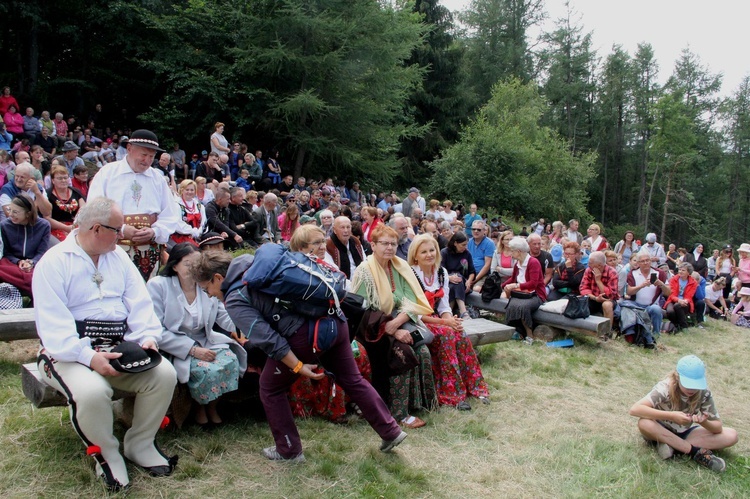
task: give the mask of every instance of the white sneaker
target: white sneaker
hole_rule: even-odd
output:
[[[395,439],[389,441],[383,439],[380,447],[381,452],[389,452],[398,445],[407,437],[407,433],[402,431]]]
[[[301,453],[296,456],[292,458],[285,458],[279,454],[275,446],[272,447],[264,448],[262,452],[265,457],[270,460],[275,461],[280,461],[294,463],[302,463],[306,461],[305,457],[303,453]]]
[[[659,443],[657,446],[657,452],[660,457],[665,460],[674,457],[674,449],[666,443]]]

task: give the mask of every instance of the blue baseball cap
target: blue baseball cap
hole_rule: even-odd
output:
[[[563,254],[563,247],[561,244],[557,244],[550,249],[550,253],[555,263],[559,263],[561,261]]]
[[[680,359],[677,364],[677,371],[679,375],[680,383],[683,387],[693,390],[705,390],[707,386],[705,375],[705,365],[701,359],[694,355],[689,355]]]

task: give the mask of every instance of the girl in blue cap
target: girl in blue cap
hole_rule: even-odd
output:
[[[664,459],[670,459],[676,452],[687,455],[699,464],[717,472],[722,472],[727,468],[724,460],[714,455],[712,451],[727,448],[737,443],[738,437],[736,430],[723,426],[710,391],[707,387],[704,364],[696,355],[689,355],[680,359],[675,370],[665,379],[656,384],[649,394],[632,406],[629,412],[632,416],[639,417],[638,427],[642,435],[647,441],[656,443],[659,456]]]

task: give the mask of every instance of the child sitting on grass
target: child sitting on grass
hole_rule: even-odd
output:
[[[741,287],[737,295],[740,296],[740,301],[734,308],[731,317],[731,323],[743,327],[750,327],[750,288],[746,287]]]
[[[716,472],[723,472],[727,468],[724,460],[714,455],[712,451],[727,448],[737,443],[738,435],[734,429],[723,427],[705,378],[705,365],[697,356],[689,355],[680,359],[676,368],[667,378],[656,384],[649,394],[632,406],[629,412],[632,416],[639,417],[638,428],[647,441],[656,443],[659,456],[663,459],[670,459],[676,452],[686,454],[699,464]]]

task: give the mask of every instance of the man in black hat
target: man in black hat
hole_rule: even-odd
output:
[[[176,456],[168,459],[157,447],[154,440],[171,400],[176,382],[176,374],[171,362],[159,362],[158,343],[163,332],[143,280],[125,252],[116,245],[125,216],[114,201],[102,197],[90,198],[86,206],[80,209],[77,219],[78,226],[64,242],[50,249],[36,266],[32,283],[37,331],[42,344],[38,364],[44,381],[68,398],[70,417],[74,428],[96,461],[96,470],[110,490],[116,491],[128,486],[129,482],[125,461],[119,450],[119,442],[113,434],[112,393],[114,388],[136,394],[132,424],[124,438],[124,456],[153,476],[166,476],[172,473],[177,461]],[[133,342],[137,355],[139,346],[143,350],[135,360],[109,350],[123,341]]]
[[[156,154],[164,151],[160,148],[157,137],[153,132],[141,129],[132,133],[127,144],[127,154],[124,159],[105,165],[94,178],[91,184],[88,196],[91,200],[101,195],[115,200],[121,208],[125,216],[119,243],[129,254],[145,280],[157,273],[161,247],[178,228],[179,214],[169,187],[163,175],[151,167]]]
[[[78,157],[79,147],[72,141],[65,141],[62,147],[62,155],[57,158],[62,160],[68,170],[69,176],[73,179],[74,169],[78,166],[86,166],[82,158]]]

